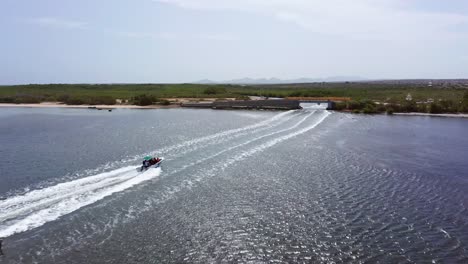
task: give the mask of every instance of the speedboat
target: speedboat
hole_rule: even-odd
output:
[[[140,172],[142,172],[152,168],[159,168],[164,159],[163,157],[154,158],[150,156],[147,156],[144,158],[143,165],[137,169]]]

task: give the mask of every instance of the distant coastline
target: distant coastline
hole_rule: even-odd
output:
[[[261,85],[208,84],[57,84],[0,86],[0,103],[9,104],[25,104],[20,107],[43,107],[44,103],[55,102],[45,107],[61,107],[84,108],[92,106],[103,108],[157,109],[162,108],[185,106],[182,104],[191,104],[195,107],[195,103],[234,101],[240,101],[280,99],[298,100],[302,102],[308,102],[317,100],[335,102],[330,109],[366,114],[389,113],[414,113],[447,114],[468,113],[468,80],[400,80],[398,81],[312,83]],[[254,104],[259,109],[262,105]],[[264,109],[271,109],[265,105]],[[250,104],[240,105],[245,107]]]

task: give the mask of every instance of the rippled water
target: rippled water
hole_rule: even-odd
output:
[[[468,263],[468,120],[418,117],[361,116],[310,109],[282,112],[191,110],[180,109],[143,111],[119,110],[114,112],[62,109],[2,109],[0,113],[0,198],[0,236],[6,237],[0,263],[220,263],[241,262],[264,263],[325,262],[348,263]],[[153,170],[143,173],[135,172],[141,157],[147,154],[157,154],[166,158],[162,170]]]

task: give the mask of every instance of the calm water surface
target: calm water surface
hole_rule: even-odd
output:
[[[374,116],[353,115],[310,109],[285,112],[192,110],[184,109],[158,110],[118,110],[111,112],[77,109],[33,109],[11,108],[0,110],[0,236],[4,238],[2,263],[303,263],[468,263],[468,120],[453,118]],[[139,174],[136,170],[142,157],[149,153],[167,158],[162,167]]]

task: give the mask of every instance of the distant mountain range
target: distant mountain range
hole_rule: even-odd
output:
[[[367,80],[364,78],[353,76],[333,76],[335,77],[321,78],[309,78],[287,79],[286,80],[275,78],[246,78],[236,79],[224,81],[214,81],[207,79],[201,80],[194,83],[201,84],[281,84],[304,83],[327,82],[334,82],[357,81],[363,81]]]

